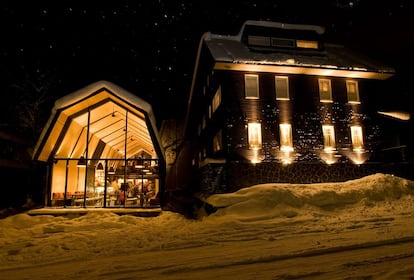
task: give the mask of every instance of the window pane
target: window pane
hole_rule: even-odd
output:
[[[335,137],[334,126],[332,125],[323,125],[322,128],[323,132],[324,144],[324,149],[326,152],[335,150]]]
[[[276,99],[279,100],[289,100],[289,92],[288,81],[288,77],[281,76],[277,76],[275,77],[276,89]]]
[[[351,126],[351,135],[353,150],[355,151],[362,150],[363,146],[363,140],[362,131],[362,127],[360,126]]]
[[[348,102],[353,103],[358,103],[360,102],[359,97],[358,85],[356,81],[346,81],[347,90]]]
[[[260,149],[262,146],[261,125],[260,123],[259,123],[249,123],[248,126],[248,137],[249,149]]]
[[[246,98],[255,98],[255,99],[259,98],[258,79],[258,75],[248,74],[246,74],[245,77],[245,94]]]
[[[292,131],[291,124],[281,124],[279,125],[280,135],[280,144],[281,148],[279,148],[283,151],[293,151]]]
[[[319,85],[320,101],[323,102],[332,102],[331,83],[332,82],[328,79],[319,79]]]

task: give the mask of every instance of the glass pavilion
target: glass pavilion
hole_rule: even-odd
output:
[[[163,179],[165,175],[165,166],[164,155],[151,106],[147,102],[123,89],[107,81],[99,81],[56,101],[50,117],[42,132],[34,151],[33,159],[39,161],[46,162],[48,166],[48,172],[45,196],[45,206],[71,207],[160,207],[159,197],[163,190]]]

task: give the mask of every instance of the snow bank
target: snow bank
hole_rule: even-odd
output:
[[[213,195],[207,198],[208,203],[220,209],[213,215],[218,216],[226,215],[249,216],[279,216],[292,217],[297,215],[302,208],[316,207],[325,210],[331,210],[341,208],[345,206],[360,203],[364,203],[369,205],[379,201],[393,200],[398,199],[403,195],[414,194],[414,182],[409,180],[391,175],[381,174],[375,174],[359,179],[351,180],[346,182],[311,184],[276,184],[272,183],[257,185],[242,189],[234,193]]]

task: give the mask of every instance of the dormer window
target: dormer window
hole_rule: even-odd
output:
[[[276,38],[271,38],[271,46],[274,47],[285,47],[294,48],[295,46],[295,41],[294,39]]]
[[[301,40],[297,40],[296,42],[296,46],[299,48],[316,49],[318,49],[318,43],[317,41]]]
[[[247,41],[249,45],[258,46],[269,47],[270,45],[270,37],[260,36],[248,36]]]

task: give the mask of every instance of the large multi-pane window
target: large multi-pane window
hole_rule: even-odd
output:
[[[327,79],[319,79],[319,87],[320,101],[323,102],[332,102],[332,97],[331,84],[331,80]]]
[[[248,123],[248,139],[249,149],[259,149],[262,147],[262,143],[261,124],[259,123]]]
[[[363,148],[363,140],[362,127],[358,125],[354,125],[356,126],[351,126],[351,134],[352,146],[354,151],[361,151]]]
[[[281,150],[286,152],[291,151],[293,151],[292,130],[291,124],[279,124],[280,140],[280,148]]]
[[[357,81],[351,80],[347,80],[346,82],[347,92],[348,102],[351,103],[360,103],[359,94],[358,85]]]
[[[258,99],[259,97],[259,78],[257,74],[245,74],[245,97],[248,99]]]
[[[334,151],[335,149],[335,137],[334,126],[332,125],[323,125],[322,128],[324,144],[324,150],[327,152]]]
[[[288,77],[286,76],[276,76],[275,79],[276,97],[277,100],[289,100],[289,92]]]

